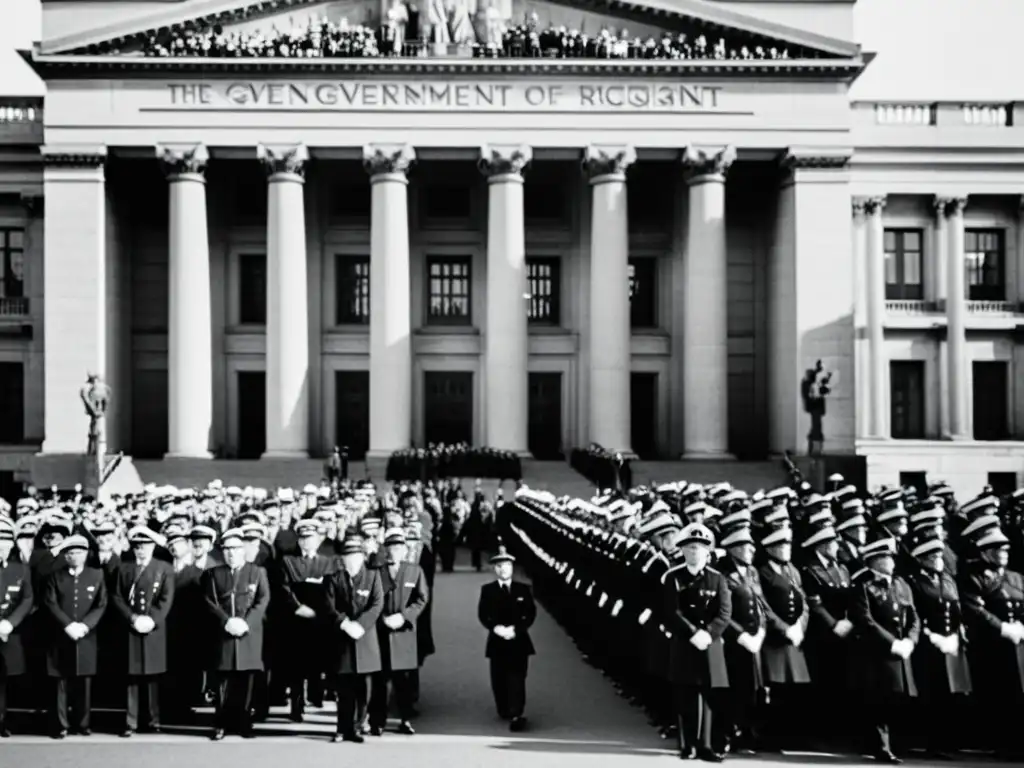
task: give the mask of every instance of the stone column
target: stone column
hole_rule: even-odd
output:
[[[412,368],[409,224],[407,196],[407,172],[416,155],[411,145],[368,145],[363,149],[364,165],[371,182],[370,345],[369,378],[370,398],[369,452],[371,456],[383,457],[411,445],[412,405]]]
[[[885,197],[875,197],[864,200],[867,219],[867,260],[866,267],[867,315],[869,414],[867,427],[869,437],[876,438],[888,437],[890,433],[890,421],[886,388],[887,376],[887,360],[884,334],[885,308],[884,230],[882,213],[885,205]]]
[[[44,382],[44,412],[45,432],[42,449],[45,454],[83,454],[88,446],[89,420],[80,396],[87,374],[94,373],[109,381],[108,336],[111,330],[108,315],[108,279],[106,182],[104,168],[107,153],[105,147],[45,146],[42,151],[44,197],[48,214],[44,219],[44,268],[43,272],[45,373]]]
[[[588,146],[584,153],[583,167],[589,178],[592,191],[590,289],[590,395],[589,400],[590,440],[610,451],[631,454],[631,400],[630,395],[631,351],[628,256],[628,223],[626,171],[637,159],[632,146],[604,147]]]
[[[966,337],[966,300],[963,214],[967,203],[967,198],[954,198],[949,200],[945,209],[947,220],[947,267],[946,271],[947,285],[946,305],[947,325],[947,369],[949,400],[949,438],[954,439],[969,439],[967,411],[968,394],[967,389],[969,384]]]
[[[268,288],[266,335],[266,447],[263,458],[306,458],[309,450],[309,370],[306,241],[304,197],[304,168],[309,158],[305,145],[275,148],[259,145],[256,153],[268,172],[267,277]]]
[[[947,275],[948,257],[948,231],[945,211],[949,202],[948,198],[935,196],[931,203],[935,216],[935,225],[933,231],[933,245],[925,268],[933,271],[934,295],[930,298],[935,302],[934,306],[941,312],[946,311],[948,282]],[[949,436],[949,390],[946,334],[940,334],[938,338],[939,354],[939,435]]]
[[[523,171],[532,159],[532,149],[527,146],[485,146],[481,147],[480,169],[488,178],[488,202],[486,324],[484,338],[484,393],[486,445],[527,456],[528,410],[528,333]]]
[[[683,333],[683,385],[684,459],[720,459],[728,457],[728,407],[727,258],[725,212],[725,175],[737,156],[734,147],[709,152],[689,146],[683,153],[682,161],[688,188],[688,222],[684,260]]]
[[[852,246],[854,285],[854,314],[855,378],[856,400],[855,404],[856,438],[867,436],[870,406],[867,343],[867,291],[866,268],[867,241],[866,202],[864,198],[854,197],[852,201],[852,227],[853,241]]]
[[[168,338],[168,457],[211,458],[210,442],[213,423],[212,324],[210,264],[204,168],[209,160],[206,147],[201,145],[180,149],[157,145],[156,152],[168,178],[169,188],[169,315]]]

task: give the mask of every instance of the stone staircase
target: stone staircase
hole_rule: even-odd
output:
[[[226,485],[262,487],[272,489],[279,487],[300,488],[308,483],[319,483],[323,473],[323,459],[311,459],[225,460],[182,459],[136,460],[134,465],[143,483],[188,488],[204,487],[214,480],[220,480]],[[349,468],[356,477],[362,477],[362,469],[358,464]]]
[[[588,499],[594,495],[594,488],[592,484],[563,461],[547,461],[523,460],[523,479],[526,485],[532,489],[542,491],[548,491],[557,496],[567,495],[573,497]]]
[[[760,489],[767,489],[788,483],[788,477],[780,461],[760,461],[756,462],[718,461],[633,461],[632,466],[634,484],[650,485],[684,480],[704,484],[708,484],[726,481],[739,489],[752,493]]]

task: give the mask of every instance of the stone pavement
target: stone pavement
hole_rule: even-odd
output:
[[[311,768],[315,764],[408,766],[412,768],[586,768],[673,765],[678,761],[639,711],[629,706],[598,672],[583,662],[572,643],[542,608],[532,634],[539,653],[533,658],[528,683],[527,713],[532,726],[526,733],[512,734],[494,712],[483,649],[485,636],[475,617],[479,586],[490,577],[488,571],[478,575],[463,564],[454,574],[437,574],[434,628],[438,653],[428,660],[422,674],[422,700],[414,738],[387,732],[382,738],[367,737],[365,745],[331,744],[326,740],[333,731],[333,711],[316,712],[301,726],[276,718],[257,727],[259,738],[248,742],[232,736],[217,745],[206,740],[207,731],[189,730],[122,740],[115,735],[97,733],[90,738],[70,737],[61,743],[37,736],[20,736],[0,742],[0,768],[206,768]],[[861,765],[860,760],[823,755],[789,755],[772,759],[738,758],[734,762],[764,766],[812,764],[831,765]]]

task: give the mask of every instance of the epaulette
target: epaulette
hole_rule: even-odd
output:
[[[666,584],[669,576],[673,573],[684,568],[685,568],[685,563],[670,568],[662,575],[661,580],[661,584]]]

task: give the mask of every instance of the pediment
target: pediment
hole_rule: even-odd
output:
[[[496,38],[495,29],[520,27],[528,30],[577,32],[590,38],[605,34],[650,45],[668,39],[686,41],[683,59],[774,59],[859,59],[860,51],[856,44],[750,17],[704,0],[422,0],[406,0],[406,11],[424,31],[439,18],[431,10],[442,3],[447,9],[447,42],[481,46]],[[388,10],[400,0],[265,0],[255,3],[242,0],[195,0],[101,3],[104,13],[97,17],[90,13],[91,0],[80,0],[74,4],[62,1],[54,11],[79,14],[77,19],[63,16],[40,46],[42,56],[58,54],[142,56],[157,51],[183,57],[279,57],[270,41],[301,35],[314,22],[325,20],[338,27],[366,27],[375,32],[391,15]],[[329,57],[360,56],[359,52],[334,51]],[[237,44],[255,39],[262,40],[259,46]],[[44,32],[50,31],[44,15]]]

